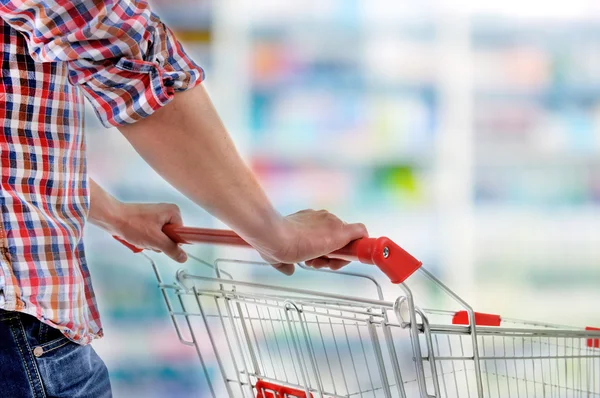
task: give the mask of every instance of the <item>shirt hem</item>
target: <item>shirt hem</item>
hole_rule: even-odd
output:
[[[42,315],[38,313],[37,308],[33,307],[26,307],[22,309],[16,308],[16,301],[14,300],[6,300],[4,304],[0,308],[6,311],[9,311],[23,313],[34,317],[43,323],[53,328],[60,330],[63,335],[71,341],[80,345],[87,345],[98,339],[102,338],[104,335],[103,328],[99,329],[98,332],[88,332],[78,338],[74,333],[67,329],[56,324],[49,320],[45,319]]]

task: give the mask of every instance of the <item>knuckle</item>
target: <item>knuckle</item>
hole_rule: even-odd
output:
[[[327,220],[333,224],[337,224],[341,223],[341,221],[338,217],[331,213],[327,213],[326,218],[327,216]]]
[[[333,236],[332,235],[328,233],[323,237],[323,241],[325,245],[328,249],[333,246],[334,242]]]
[[[355,223],[353,230],[355,233],[359,233],[365,235],[367,234],[367,229],[365,225],[361,223],[357,223],[356,225]]]

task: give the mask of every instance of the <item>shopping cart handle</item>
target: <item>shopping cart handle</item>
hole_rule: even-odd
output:
[[[366,264],[373,264],[379,267],[390,279],[392,283],[402,283],[423,264],[387,237],[379,238],[364,238],[353,241],[346,246],[331,253],[327,257],[360,262]],[[199,243],[206,243],[237,246],[251,246],[233,231],[226,230],[186,227],[169,224],[163,228],[163,232],[175,242],[184,244]]]
[[[366,264],[373,264],[379,267],[389,278],[392,283],[402,283],[423,264],[387,237],[379,238],[364,238],[353,241],[346,246],[327,255],[326,257],[360,262]],[[229,230],[225,230],[177,226],[173,224],[168,224],[163,227],[163,232],[173,241],[181,244],[204,243],[235,246],[250,247],[250,245],[234,232]],[[142,251],[116,237],[115,238],[135,252]]]

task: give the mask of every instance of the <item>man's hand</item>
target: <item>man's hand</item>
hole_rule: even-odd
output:
[[[188,260],[185,252],[174,242],[162,232],[163,225],[174,224],[181,225],[182,221],[179,209],[175,204],[152,204],[124,203],[117,200],[106,192],[91,179],[91,195],[89,221],[112,234],[141,249],[149,249],[159,252],[163,252],[176,261],[182,263]]]
[[[174,260],[181,263],[185,262],[187,259],[186,253],[174,242],[166,235],[161,231],[165,224],[171,224],[182,225],[182,221],[179,209],[176,205],[170,204],[151,204],[129,203],[121,203],[121,208],[111,232],[112,234],[137,247],[143,249],[148,249],[158,252],[162,252]]]
[[[274,230],[265,231],[265,235],[258,237],[246,237],[249,243],[258,250],[262,257],[280,271],[287,275],[293,274],[295,263],[305,261],[308,266],[319,268],[327,267],[333,270],[337,270],[348,264],[348,260],[332,259],[323,256],[343,247],[351,241],[368,236],[367,230],[363,224],[346,224],[334,215],[324,210],[317,211],[311,210],[304,210],[283,218]]]

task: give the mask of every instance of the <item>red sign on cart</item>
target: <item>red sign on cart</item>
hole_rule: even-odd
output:
[[[597,339],[588,339],[587,342],[587,346],[591,348],[600,348],[600,338],[595,338]],[[586,330],[589,331],[600,331],[600,328],[588,327],[586,327]]]
[[[296,389],[267,382],[260,380],[256,384],[257,395],[256,398],[305,398],[307,393],[303,390]],[[308,397],[313,398],[312,392]]]

